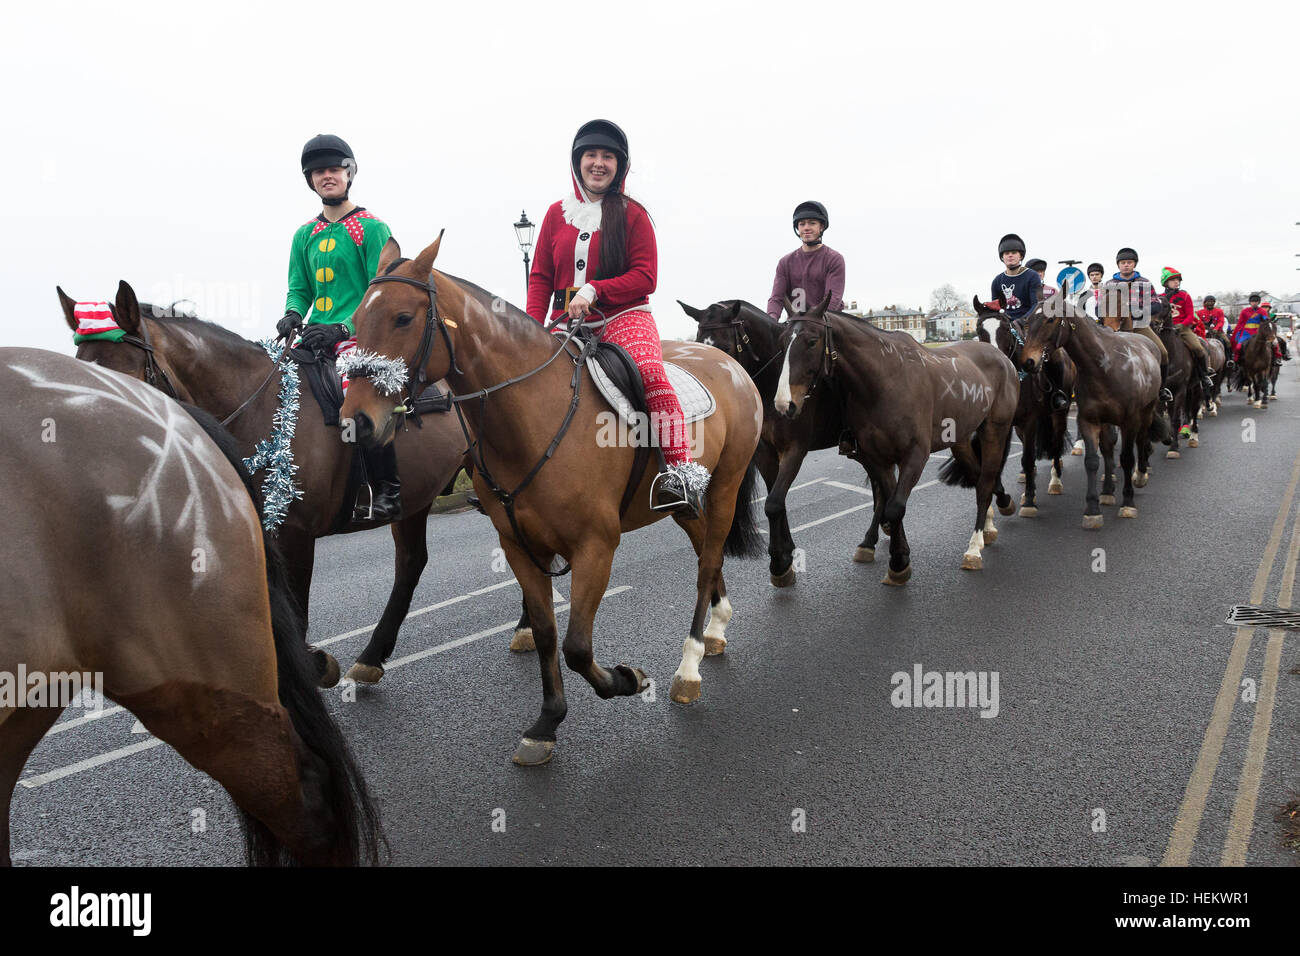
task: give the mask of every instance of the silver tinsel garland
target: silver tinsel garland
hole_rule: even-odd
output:
[[[357,348],[342,356],[335,363],[340,374],[345,374],[352,380],[368,378],[378,393],[387,396],[403,395],[407,387],[410,372],[406,364],[402,359],[390,358],[370,351]]]
[[[256,445],[253,455],[243,461],[252,474],[264,469],[266,473],[263,483],[263,526],[266,531],[274,533],[284,521],[292,501],[303,498],[303,490],[294,483],[298,466],[293,462],[292,445],[299,409],[299,376],[297,364],[288,358],[281,362],[283,348],[268,338],[260,343],[274,362],[279,362],[282,375],[279,393],[279,405],[273,418],[271,435]]]

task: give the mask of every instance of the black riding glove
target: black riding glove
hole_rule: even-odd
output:
[[[285,339],[289,339],[295,330],[302,324],[303,318],[300,314],[290,309],[277,323],[276,330],[279,338]]]
[[[321,352],[332,350],[334,346],[350,337],[351,333],[345,323],[316,323],[310,325],[302,335],[302,347]]]

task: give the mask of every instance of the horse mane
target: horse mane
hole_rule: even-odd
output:
[[[194,316],[176,314],[172,312],[170,307],[159,307],[140,301],[139,308],[142,320],[146,317],[165,326],[176,325],[189,331],[213,337],[226,344],[261,349],[260,345],[217,323]]]
[[[525,312],[503,298],[493,294],[472,282],[446,272],[438,271],[439,275],[456,285],[493,315],[508,319],[512,327],[524,326],[536,330],[544,335],[548,335],[543,324],[538,322]]]

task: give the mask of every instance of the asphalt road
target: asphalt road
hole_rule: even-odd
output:
[[[1264,411],[1248,410],[1237,393],[1202,428],[1203,444],[1176,461],[1154,460],[1150,486],[1137,492],[1138,518],[1121,521],[1111,506],[1099,532],[1081,529],[1083,458],[1067,458],[1064,496],[1046,496],[1046,466],[1040,465],[1040,518],[998,517],[1001,538],[986,549],[984,571],[958,570],[973,520],[974,493],[933,483],[940,457],[933,458],[907,512],[914,576],[902,590],[881,586],[884,564],[858,565],[849,560],[870,516],[860,468],[830,451],[810,456],[789,498],[791,524],[807,567],[790,590],[770,587],[765,559],[726,565],[734,611],[726,655],[702,662],[703,698],[688,708],[667,699],[693,602],[694,558],[684,534],[668,521],[624,539],[595,629],[598,660],[639,665],[656,681],[655,696],[600,701],[579,676],[564,672],[570,709],[550,765],[521,770],[508,758],[541,702],[536,657],[506,650],[520,597],[508,573],[494,569],[495,534],[475,512],[430,520],[430,563],[383,683],[346,702],[340,689],[325,692],[377,795],[396,864],[592,863],[1135,864],[1295,863],[1296,854],[1281,847],[1276,808],[1300,790],[1300,685],[1295,634],[1225,626],[1229,606],[1250,602],[1253,586],[1267,605],[1288,600],[1296,566],[1300,397],[1293,365],[1278,386],[1283,400]],[[224,790],[133,724],[130,714],[111,711],[89,722],[70,711],[38,747],[15,793],[11,816],[15,864],[231,864],[242,860],[235,816]],[[382,608],[390,583],[391,539],[380,531],[321,541],[312,602],[312,635],[349,666]],[[997,716],[981,717],[979,707],[894,707],[892,674],[923,671],[997,673]],[[1014,491],[1017,448],[1005,476]]]

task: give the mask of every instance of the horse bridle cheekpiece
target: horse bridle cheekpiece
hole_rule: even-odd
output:
[[[379,275],[371,279],[368,285],[374,285],[385,282],[399,282],[422,290],[429,296],[425,322],[420,341],[413,363],[409,367],[406,402],[406,412],[420,425],[420,417],[415,408],[415,401],[428,383],[425,366],[432,352],[435,326],[441,332],[449,354],[449,370],[458,373],[462,371],[457,364],[455,352],[446,323],[437,312],[437,292],[432,269],[427,282],[399,275]]]
[[[833,331],[829,316],[824,311],[820,317],[824,333],[822,346],[821,363],[818,376],[814,380],[808,389],[808,395],[812,395],[819,383],[824,379],[832,379],[835,363],[838,358],[838,354],[833,341]],[[794,328],[794,323],[810,321],[806,316],[792,316],[789,320],[792,331],[792,336],[797,336],[798,330]]]
[[[727,353],[740,360],[744,354],[745,346],[749,345],[752,353],[752,347],[744,321],[738,316],[726,321],[707,323],[701,323],[698,327],[701,332],[720,331],[728,329],[733,329],[736,335],[736,348],[734,354],[729,347]]]
[[[145,368],[146,381],[150,386],[158,389],[173,399],[180,400],[172,382],[157,360],[143,319],[139,321],[140,337],[127,332],[120,341],[131,345],[144,351],[146,355]]]

